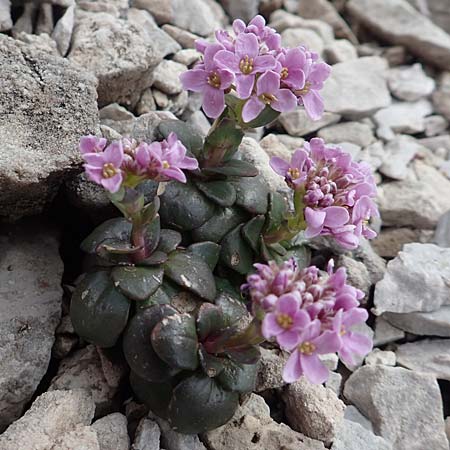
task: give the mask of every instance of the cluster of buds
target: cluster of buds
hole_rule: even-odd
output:
[[[376,186],[369,166],[365,163],[358,163],[352,160],[351,155],[345,152],[339,147],[327,146],[322,139],[314,138],[310,142],[306,142],[303,148],[296,150],[289,162],[277,157],[273,157],[270,162],[271,166],[276,173],[283,176],[290,187],[294,190],[298,200],[295,204],[296,208],[296,213],[306,224],[305,237],[310,238],[320,235],[330,235],[345,248],[353,249],[357,247],[361,236],[371,240],[377,234],[368,227],[369,220],[379,215],[378,210],[373,200],[376,195]]]
[[[330,73],[330,68],[326,63],[319,61],[318,55],[302,46],[290,50],[281,46],[281,36],[266,25],[263,16],[257,16],[247,25],[241,20],[234,20],[233,25],[234,36],[223,29],[216,32],[216,42],[210,43],[202,40],[196,42],[197,50],[203,54],[203,60],[192,69],[181,75],[181,80],[185,89],[203,93],[203,108],[207,116],[214,118],[220,116],[225,107],[225,94],[233,89],[238,98],[245,101],[242,111],[242,120],[248,123],[257,117],[267,105],[279,112],[293,111],[298,105],[303,105],[309,116],[315,121],[323,115],[324,105],[319,93]]]
[[[181,169],[194,170],[198,168],[198,161],[194,158],[186,156],[187,150],[175,134],[171,133],[166,140],[149,144],[144,142],[138,144],[135,140],[124,139],[112,142],[108,146],[106,139],[90,135],[82,137],[80,141],[80,151],[85,162],[85,171],[90,180],[102,186],[111,193],[116,193],[122,186],[134,187],[143,180],[168,181],[172,179],[181,182],[186,182],[186,177]]]
[[[352,326],[365,322],[368,317],[367,311],[359,307],[361,298],[365,295],[361,291],[347,284],[345,268],[340,268],[334,273],[332,260],[328,266],[328,273],[323,275],[315,265],[299,271],[295,262],[292,258],[279,266],[272,261],[267,265],[255,263],[256,273],[248,276],[247,283],[242,286],[242,290],[248,293],[252,302],[253,314],[262,321],[261,333],[265,339],[275,339],[281,348],[291,353],[283,372],[283,379],[290,384],[304,375],[311,383],[324,383],[328,377],[328,371],[318,355],[337,353],[341,360],[350,365],[355,364],[354,355],[364,356],[372,349],[372,342],[368,337],[351,331]]]

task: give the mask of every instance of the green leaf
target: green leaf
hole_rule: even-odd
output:
[[[179,285],[199,296],[210,301],[214,300],[216,293],[215,281],[211,270],[205,260],[199,256],[186,252],[172,252],[169,256],[168,260],[164,265],[166,276]]]
[[[138,303],[138,308],[143,309],[148,308],[152,306],[158,305],[169,304],[170,302],[170,298],[164,289],[163,285],[156,290],[156,292],[143,301]]]
[[[184,184],[176,182],[169,182],[164,193],[161,197],[161,202],[160,213],[163,223],[181,230],[189,231],[199,227],[214,215],[215,211],[215,205],[202,194],[192,183],[188,182]]]
[[[232,184],[226,181],[217,180],[219,181],[214,181],[206,182],[196,181],[196,185],[199,190],[207,197],[214,202],[218,204],[223,207],[232,206],[236,200],[236,192]]]
[[[161,251],[167,254],[175,250],[180,244],[182,240],[182,237],[180,233],[176,231],[168,229],[162,229],[160,233],[160,240],[157,249],[159,251]]]
[[[140,261],[139,264],[145,266],[155,266],[162,264],[167,261],[168,257],[166,253],[156,250],[148,257],[144,260]]]
[[[144,238],[146,250],[146,254],[151,255],[155,251],[158,246],[160,237],[161,226],[160,223],[160,218],[158,214],[153,220],[153,221],[148,224],[145,229]]]
[[[269,188],[267,184],[261,176],[251,178],[241,178],[238,180],[233,182],[234,188],[235,186],[237,196],[236,200],[236,204],[242,207],[253,214],[263,214],[267,213]]]
[[[158,126],[158,130],[164,138],[167,138],[171,132],[174,132],[185,147],[197,157],[199,157],[201,153],[203,146],[203,138],[196,128],[193,127],[180,120],[163,120]]]
[[[234,208],[224,208],[219,210],[219,211],[200,227],[192,231],[192,236],[195,241],[205,241],[220,242],[224,236],[238,225],[248,220],[249,214],[240,208],[232,207]]]
[[[203,303],[200,308],[197,315],[197,332],[200,340],[202,341],[212,334],[217,333],[221,330],[226,327],[226,320],[222,311],[221,308],[215,305],[207,303]]]
[[[266,219],[264,215],[258,215],[245,224],[242,229],[242,235],[247,243],[250,245],[254,252],[258,252],[259,244],[261,236],[262,229],[264,225]]]
[[[182,314],[178,313],[164,319],[156,325],[151,334],[151,341],[153,348],[159,357],[171,367],[175,369],[195,370],[198,365],[198,342],[194,317],[187,313]]]
[[[188,252],[201,257],[208,265],[212,272],[216,266],[219,259],[220,252],[221,246],[213,242],[204,241],[204,242],[195,243],[190,245],[187,249]]]
[[[254,177],[258,175],[258,170],[253,164],[248,162],[235,159],[231,159],[231,160],[224,162],[220,165],[212,167],[203,168],[202,172],[206,174],[217,174],[226,176],[245,177]]]
[[[222,248],[221,255],[221,260],[225,265],[238,272],[245,275],[251,270],[253,262],[253,252],[248,244],[244,240],[241,233],[243,227],[242,223],[224,237],[221,243]]]
[[[286,254],[283,258],[285,260],[291,257],[295,257],[299,269],[305,268],[309,266],[311,261],[311,251],[307,246],[303,245],[297,245],[289,248]]]
[[[141,212],[144,206],[145,200],[143,194],[132,188],[128,187],[122,188],[116,193],[110,195],[111,201],[127,219],[131,219]]]
[[[145,380],[159,382],[168,379],[177,372],[160,359],[151,344],[151,334],[156,325],[161,322],[164,318],[177,314],[177,311],[169,305],[156,305],[139,311],[130,321],[124,334],[123,345],[124,356],[132,370]]]
[[[130,242],[132,224],[123,218],[114,218],[106,221],[96,228],[94,230],[91,234],[82,241],[81,248],[85,253],[95,253],[99,245],[107,239],[111,239],[124,242],[126,241]]]
[[[171,383],[167,382],[150,382],[144,379],[131,370],[130,377],[130,384],[138,400],[142,402],[154,413],[160,417],[167,419],[168,415],[168,407],[172,397],[173,389]]]
[[[218,381],[226,390],[244,393],[252,392],[255,388],[258,369],[258,364],[240,364],[234,361],[228,359],[224,359],[223,364],[223,369],[218,376]]]
[[[284,196],[276,192],[271,192],[269,195],[269,209],[267,214],[268,218],[267,225],[265,230],[265,234],[269,234],[277,231],[280,227],[286,216],[288,208],[287,202]]]
[[[142,211],[142,217],[143,223],[149,223],[153,221],[156,217],[158,213],[160,206],[160,201],[159,197],[155,197],[153,201],[145,206]]]
[[[204,372],[208,377],[213,378],[217,376],[224,368],[223,364],[224,358],[216,357],[206,352],[200,344],[199,352],[199,356],[200,364]]]
[[[231,359],[238,363],[243,364],[255,364],[259,361],[260,357],[260,352],[259,347],[252,345],[242,345],[242,346],[229,349],[225,352]]]
[[[174,389],[172,399],[169,405],[168,412],[168,419],[173,429],[179,432],[187,434],[193,434],[202,433],[216,428],[224,424],[230,420],[238,406],[239,394],[234,392],[225,391],[214,379],[200,374],[196,374],[179,383]]]
[[[77,286],[73,294],[70,309],[70,314],[73,325],[77,334],[87,341],[92,343],[101,347],[110,347],[114,346],[127,323],[129,313],[130,303],[128,299],[115,288],[109,276],[108,272],[102,271],[87,274]]]
[[[162,282],[164,272],[162,267],[147,267],[125,266],[113,268],[111,275],[117,289],[119,289],[123,294],[129,298],[138,301],[144,301],[158,289]]]
[[[267,105],[263,111],[261,112],[257,118],[247,123],[244,123],[246,127],[251,128],[256,128],[267,125],[274,121],[280,114],[279,112],[274,110],[269,106]]]
[[[213,161],[217,164],[223,161],[229,160],[237,150],[244,136],[244,132],[239,128],[234,120],[233,120],[224,116],[216,127],[205,139],[204,151],[205,159],[208,160]]]

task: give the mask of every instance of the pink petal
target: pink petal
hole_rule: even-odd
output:
[[[284,177],[289,169],[290,168],[290,164],[286,161],[281,158],[277,157],[272,157],[270,160],[270,165],[273,170],[278,174]]]
[[[298,168],[301,172],[303,169],[304,162],[308,159],[308,154],[305,150],[301,149],[299,149],[295,151],[295,152],[292,156],[291,162],[291,166],[295,168]]]
[[[311,71],[308,77],[308,81],[312,83],[315,89],[320,89],[323,87],[323,83],[329,76],[331,71],[331,67],[325,63],[317,63],[312,66]]]
[[[317,236],[320,234],[323,228],[323,223],[327,214],[323,211],[319,210],[315,210],[309,207],[306,207],[304,213],[307,224],[307,228],[305,231],[305,237],[310,238]]]
[[[184,173],[179,169],[176,167],[170,167],[170,168],[162,170],[160,173],[166,177],[170,179],[171,179],[184,183],[186,182],[186,177]]]
[[[318,354],[322,354],[335,353],[340,349],[341,345],[341,340],[337,333],[333,331],[325,330],[319,337],[315,338],[313,342],[316,347],[316,351]]]
[[[328,379],[329,371],[320,360],[317,355],[312,355],[308,356],[304,354],[300,356],[301,360],[301,364],[305,376],[311,383],[316,384],[322,384]]]
[[[297,106],[297,99],[295,95],[291,91],[287,89],[279,89],[276,95],[277,100],[273,101],[270,106],[275,110],[281,112],[286,112],[293,111]]]
[[[300,341],[303,342],[308,342],[312,341],[317,337],[318,337],[320,333],[321,323],[318,319],[313,320],[315,321],[310,322],[310,323],[302,332],[300,337]]]
[[[257,81],[257,95],[259,96],[263,94],[272,94],[276,93],[279,89],[280,83],[280,75],[272,71],[268,71],[259,77]]]
[[[229,88],[233,82],[235,78],[234,74],[231,71],[222,69],[219,69],[216,71],[219,77],[221,82],[220,87],[221,91]]]
[[[324,226],[330,227],[331,228],[338,227],[342,226],[348,222],[350,218],[347,209],[342,207],[336,206],[332,206],[323,209],[326,215],[324,222]]]
[[[204,60],[205,68],[207,72],[210,72],[216,69],[215,56],[218,52],[224,49],[224,48],[221,44],[217,43],[212,43],[207,46],[204,55]]]
[[[369,315],[366,309],[362,308],[354,308],[345,312],[343,315],[342,323],[348,328],[352,327],[353,326],[364,322],[368,319]]]
[[[180,75],[180,80],[184,90],[190,90],[196,92],[202,92],[204,88],[207,83],[207,73],[205,70],[193,69],[194,70],[189,70],[185,72]]]
[[[240,74],[236,76],[236,88],[238,96],[242,99],[246,99],[249,98],[252,92],[255,80],[255,75],[246,75]]]
[[[102,172],[103,172],[102,168],[91,166],[87,164],[84,165],[84,166],[86,174],[89,180],[90,180],[98,184],[101,184],[102,178]]]
[[[178,165],[180,169],[194,170],[198,169],[199,165],[197,159],[189,157],[185,157]]]
[[[250,58],[256,58],[259,50],[259,46],[257,37],[253,34],[249,33],[239,34],[236,40],[235,48],[235,52],[238,58],[241,59],[247,56]]]
[[[274,313],[267,313],[263,320],[261,331],[264,338],[269,339],[274,336],[277,336],[285,331],[282,327],[280,327],[277,321],[277,315]]]
[[[297,350],[291,354],[287,361],[285,366],[283,370],[283,380],[287,383],[292,383],[298,380],[302,376],[303,372],[302,366],[301,364],[299,352]]]
[[[294,89],[299,90],[304,88],[306,79],[305,75],[303,71],[299,69],[289,69],[289,73],[288,76],[283,82],[290,87]]]
[[[249,122],[256,118],[265,108],[265,104],[259,100],[259,98],[255,96],[251,96],[247,101],[244,106],[242,112],[242,117],[245,122]]]
[[[368,354],[371,350],[373,345],[372,340],[367,336],[360,334],[351,332],[343,335],[343,341],[344,345],[348,351],[359,356],[364,356]]]
[[[293,323],[292,328],[295,329],[302,329],[306,327],[311,323],[311,319],[309,315],[306,311],[302,310],[299,310],[295,315],[293,319]]]
[[[300,305],[297,297],[292,294],[284,294],[279,298],[276,306],[277,312],[288,315],[293,317],[298,310]]]
[[[82,154],[88,153],[99,152],[103,150],[107,142],[106,138],[99,138],[93,135],[87,135],[89,136],[84,136],[80,139],[79,148]]]
[[[105,163],[105,157],[103,153],[87,153],[83,155],[84,162],[85,161],[89,166],[102,168]]]
[[[105,189],[112,193],[113,193],[117,192],[120,188],[123,178],[121,173],[120,172],[118,173],[112,177],[108,178],[102,178],[101,183]]]
[[[322,116],[324,112],[324,106],[322,98],[316,91],[312,90],[306,94],[301,96],[302,101],[305,109],[309,117],[314,121],[319,120]]]
[[[283,332],[277,336],[277,341],[280,347],[287,350],[290,350],[294,348],[298,345],[299,341],[299,335],[298,331],[292,330],[283,330]]]
[[[224,92],[222,91],[208,86],[205,90],[204,94],[203,103],[203,109],[205,113],[208,117],[214,118],[218,118],[225,108]]]
[[[233,53],[227,50],[221,50],[215,54],[214,59],[215,63],[221,68],[230,70],[236,73],[240,72],[239,65],[239,58]]]
[[[124,154],[123,153],[123,149],[122,142],[120,141],[114,141],[105,149],[104,153],[105,157],[105,162],[113,163],[114,167],[119,168],[122,163]]]
[[[276,65],[276,61],[274,57],[270,55],[263,55],[255,58],[254,63],[254,67],[253,71],[256,73],[264,72],[268,70],[274,69]]]

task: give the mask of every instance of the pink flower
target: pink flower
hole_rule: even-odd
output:
[[[91,153],[86,153],[82,156],[87,164],[84,165],[88,178],[96,183],[101,185],[107,190],[113,193],[117,192],[120,188],[123,180],[123,176],[121,167],[124,156],[122,144],[120,141],[114,141],[103,152]]]
[[[368,337],[351,331],[352,326],[365,322],[368,318],[368,314],[366,310],[362,308],[353,308],[347,311],[339,310],[336,315],[333,322],[333,330],[340,335],[341,342],[341,346],[338,352],[340,359],[349,365],[355,365],[354,354],[362,357],[368,354],[372,348],[372,340]]]
[[[255,77],[257,73],[263,73],[275,67],[276,61],[274,57],[268,54],[264,55],[259,55],[259,45],[257,36],[250,33],[240,33],[236,39],[234,52],[227,50],[221,50],[216,53],[214,60],[221,68],[229,70],[235,74],[235,78],[237,94],[241,99],[245,99],[250,96],[255,82]]]
[[[297,149],[289,162],[277,157],[271,159],[270,164],[274,171],[283,176],[290,187],[298,192],[303,193],[302,209],[295,212],[303,215],[306,222],[305,237],[310,238],[320,235],[330,235],[344,247],[352,249],[358,246],[360,237],[373,238],[377,234],[367,227],[368,221],[373,217],[378,216],[378,211],[372,199],[376,196],[376,186],[370,171],[364,163],[357,163],[352,160],[351,156],[339,147],[326,146],[322,139],[314,138],[310,142],[306,142],[303,149]]]
[[[104,138],[99,138],[93,135],[88,135],[84,136],[80,139],[79,148],[81,154],[92,153],[99,153],[103,151],[108,141]]]
[[[176,133],[170,133],[167,139],[161,142],[154,142],[151,144],[141,144],[136,151],[136,160],[140,168],[142,173],[147,173],[149,177],[158,181],[166,181],[173,179],[185,183],[187,178],[181,169],[194,170],[198,168],[198,161],[194,158],[186,157],[186,149],[182,143],[177,138]]]
[[[294,94],[288,89],[280,89],[280,76],[276,73],[272,71],[268,71],[259,77],[256,83],[256,93],[250,97],[248,101],[245,104],[242,111],[242,117],[245,122],[249,122],[256,118],[268,104],[273,109],[280,112],[289,111],[295,109],[296,101]]]
[[[184,89],[203,93],[203,110],[208,117],[217,118],[223,111],[225,107],[224,93],[232,84],[234,77],[231,71],[221,68],[214,62],[214,55],[225,47],[219,44],[210,44],[205,47],[204,54],[204,62],[185,72],[179,76]]]
[[[296,48],[290,49],[285,52],[280,53],[277,60],[281,81],[286,86],[295,90],[303,89],[305,86],[305,81],[306,77],[304,72],[306,64],[306,55],[302,48]]]
[[[303,329],[310,321],[308,314],[304,311],[300,309],[300,297],[294,293],[289,293],[279,297],[274,307],[273,312],[266,314],[262,324],[262,334],[267,340],[275,336],[280,347],[289,349],[297,344],[299,330]]]
[[[328,378],[329,371],[317,355],[333,353],[338,351],[341,345],[340,339],[337,333],[329,330],[321,332],[321,322],[317,319],[310,322],[299,335],[296,344],[289,350],[293,350],[287,362],[283,371],[283,379],[288,383],[296,382],[303,374],[311,382],[315,384],[324,383]]]

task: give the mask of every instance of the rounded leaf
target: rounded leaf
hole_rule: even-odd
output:
[[[241,274],[246,275],[251,271],[253,263],[253,252],[249,245],[243,238],[241,232],[244,224],[241,224],[225,236],[221,243],[222,248],[221,255],[221,261],[227,266]]]
[[[226,181],[219,180],[217,181],[203,182],[197,181],[196,184],[197,188],[207,197],[219,205],[224,207],[231,206],[235,203],[236,199],[236,193],[235,189],[232,184]]]
[[[213,242],[204,241],[204,242],[195,243],[191,245],[187,248],[187,251],[204,259],[204,260],[208,265],[212,272],[216,266],[219,259],[220,251],[221,246]]]
[[[267,184],[260,175],[253,178],[241,178],[233,183],[236,190],[237,197],[236,198],[236,205],[240,206],[253,214],[263,214],[267,213],[269,188]]]
[[[264,225],[266,219],[264,215],[258,215],[245,224],[242,229],[242,235],[245,240],[251,247],[254,252],[258,251],[261,235],[262,229]]]
[[[162,229],[160,235],[160,239],[157,250],[163,252],[167,254],[175,250],[180,244],[182,240],[182,237],[180,233],[174,230],[166,229]]]
[[[164,272],[162,267],[150,267],[128,266],[122,266],[113,268],[111,275],[116,287],[125,295],[129,298],[134,300],[141,301],[145,300],[156,291],[162,282]]]
[[[240,364],[224,357],[223,365],[223,369],[218,376],[219,383],[227,390],[243,393],[253,392],[256,384],[256,379],[258,371],[258,364]]]
[[[203,303],[199,309],[197,316],[197,331],[199,339],[202,341],[207,338],[211,334],[218,333],[222,329],[226,327],[226,319],[220,307],[209,303]]]
[[[93,230],[90,235],[83,240],[81,244],[81,248],[84,252],[91,253],[95,253],[98,247],[103,241],[108,240],[120,242],[130,242],[132,224],[123,218],[113,218],[104,222]]]

